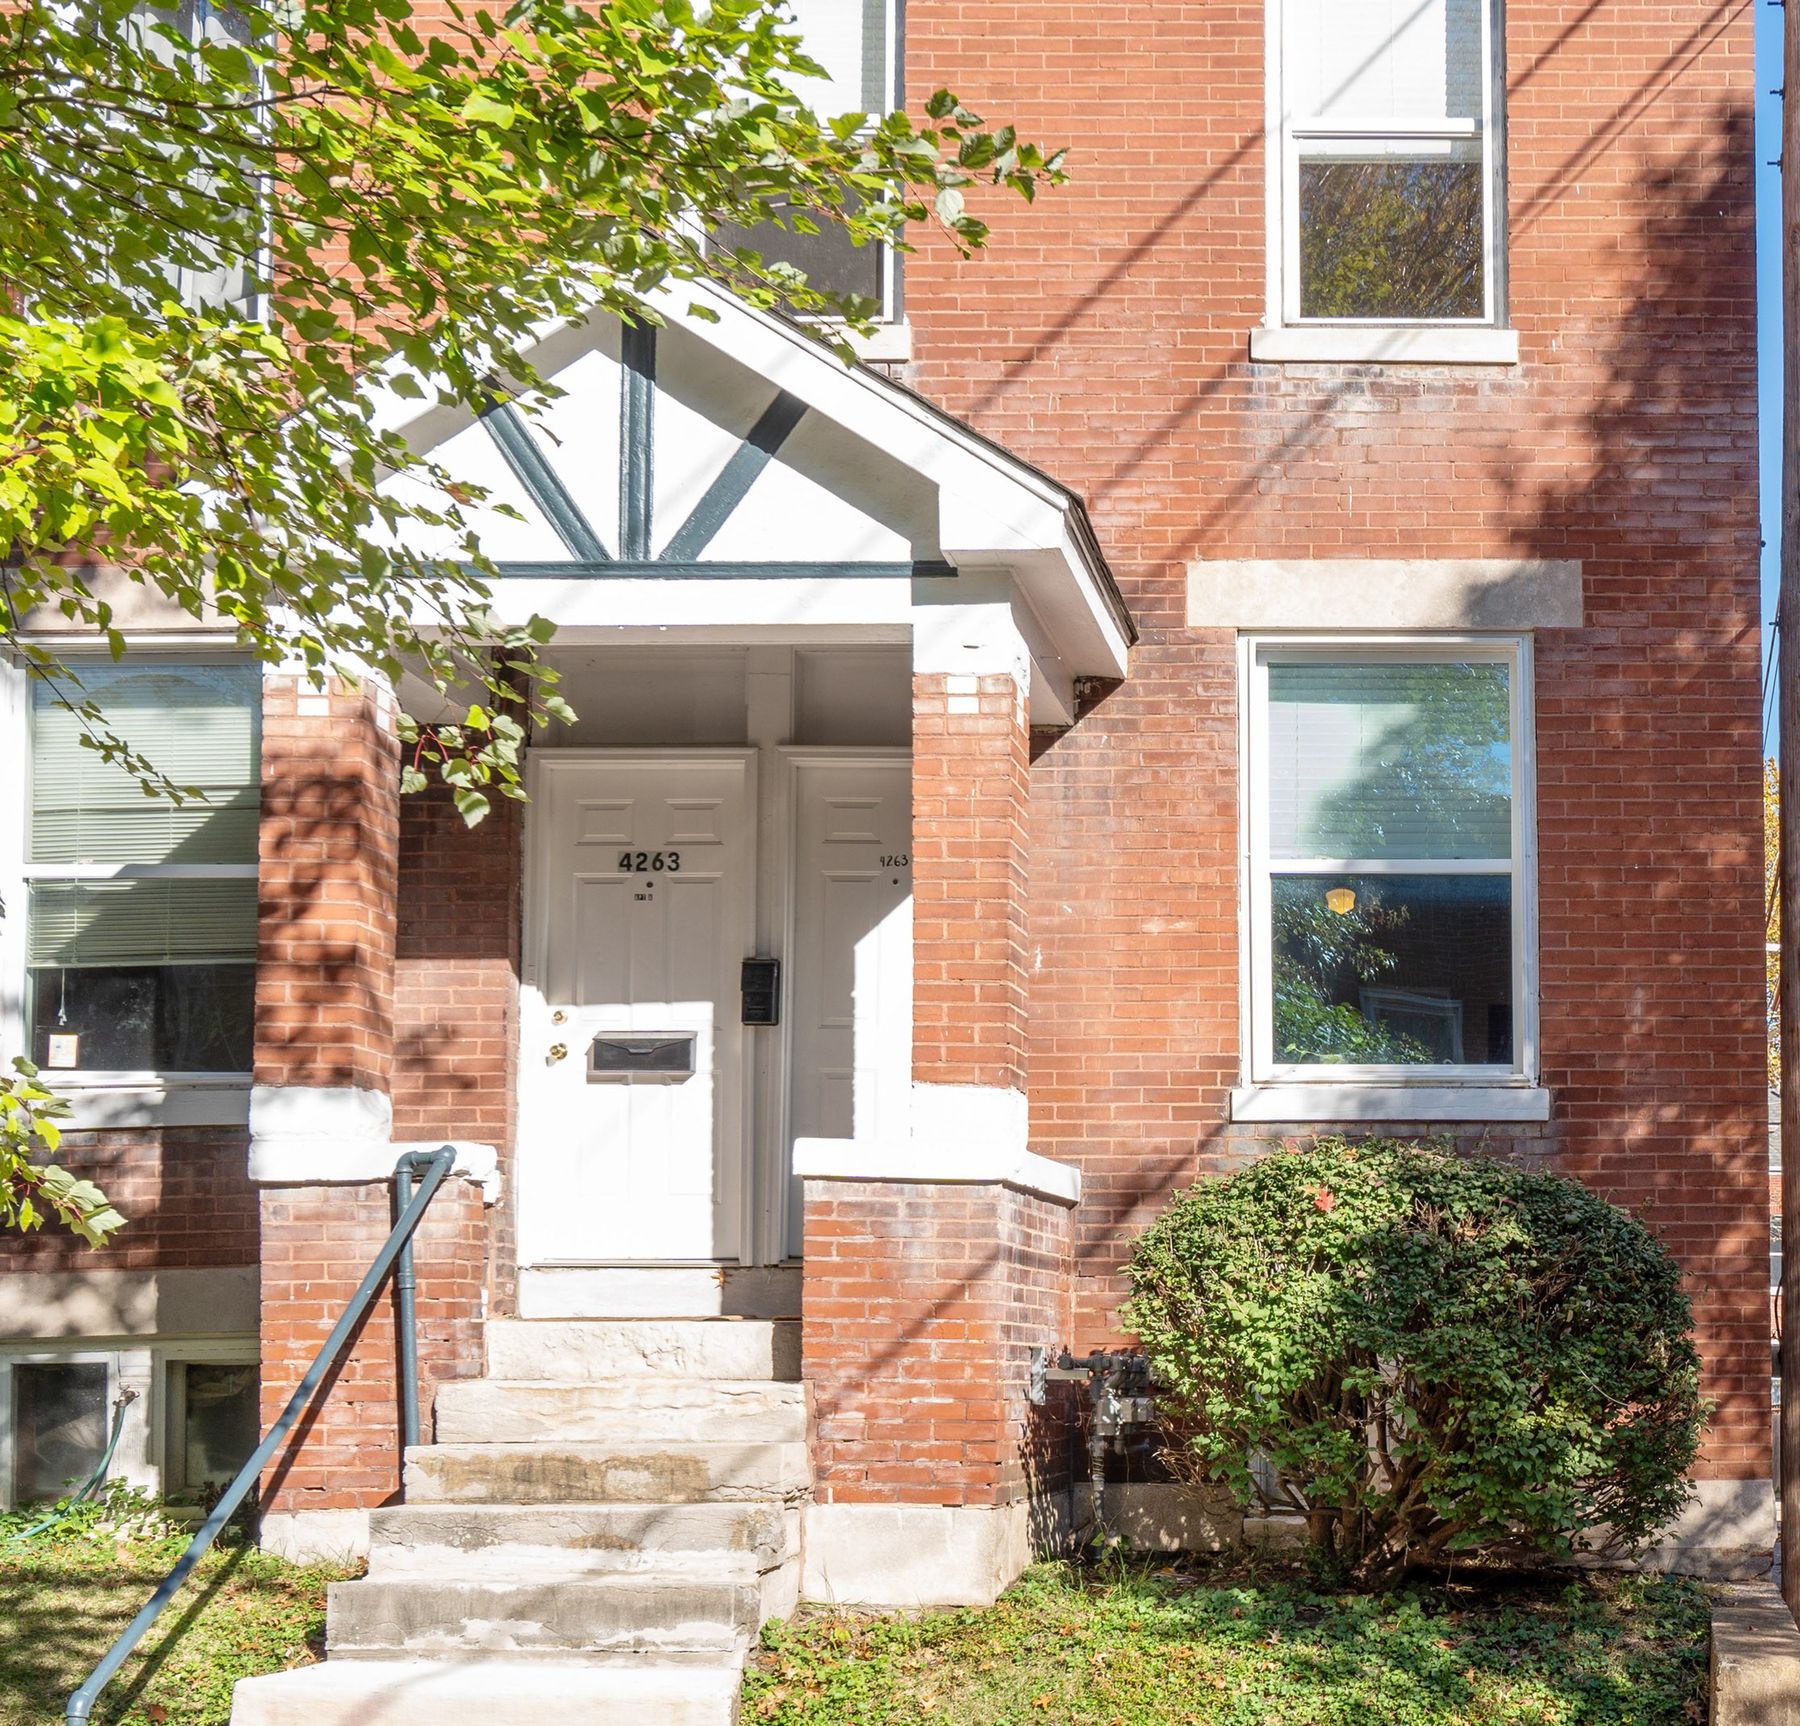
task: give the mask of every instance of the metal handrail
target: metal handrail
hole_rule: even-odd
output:
[[[403,1428],[408,1444],[418,1441],[416,1338],[412,1337],[411,1239],[425,1211],[455,1162],[454,1148],[446,1144],[434,1152],[410,1152],[398,1159],[393,1176],[399,1213],[384,1244],[274,1425],[242,1467],[157,1590],[79,1687],[69,1695],[65,1707],[65,1726],[83,1726],[99,1693],[111,1681],[235,1513],[319,1387],[391,1269],[402,1263],[407,1281],[401,1287],[401,1372],[406,1376],[403,1388]],[[421,1176],[416,1194],[411,1190],[414,1175]]]

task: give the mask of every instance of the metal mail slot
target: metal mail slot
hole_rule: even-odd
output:
[[[678,1082],[694,1075],[696,1036],[692,1033],[673,1034],[603,1034],[595,1037],[589,1049],[587,1077],[590,1082]]]

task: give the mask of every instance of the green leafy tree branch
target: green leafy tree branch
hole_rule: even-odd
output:
[[[555,392],[526,357],[546,325],[598,312],[653,323],[655,297],[690,283],[726,288],[755,306],[837,318],[819,332],[840,347],[878,311],[716,232],[841,227],[853,244],[907,248],[928,228],[968,253],[987,240],[980,193],[1032,196],[1063,178],[1061,158],[978,116],[942,90],[921,114],[819,114],[801,92],[821,71],[775,0],[537,0],[435,7],[428,31],[407,0],[242,0],[153,8],[131,0],[21,0],[0,18],[0,642],[80,716],[91,744],[163,795],[182,795],[120,736],[35,628],[94,633],[123,654],[115,584],[132,583],[189,618],[222,618],[256,657],[326,676],[417,676],[455,702],[456,723],[421,729],[406,721],[410,790],[441,779],[471,824],[500,796],[522,797],[521,752],[530,726],[572,717],[540,655],[552,631],[543,619],[500,616],[472,521],[485,496],[414,453],[377,410],[371,377],[387,396],[459,404],[504,397],[533,413]],[[9,1146],[53,1137],[35,1075],[7,1080]],[[0,1222],[80,1206],[39,1183]],[[99,1234],[118,1220],[98,1205],[83,1214]]]

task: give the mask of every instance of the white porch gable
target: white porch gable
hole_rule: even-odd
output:
[[[944,627],[954,614],[1004,603],[1029,653],[1034,720],[1067,723],[1076,677],[1122,678],[1133,631],[1077,497],[912,394],[866,368],[846,366],[800,329],[705,288],[666,295],[657,329],[598,315],[547,334],[532,359],[564,393],[533,415],[510,405],[426,406],[384,393],[377,411],[415,447],[517,514],[484,508],[475,518],[483,549],[500,568],[499,610],[549,616],[569,641],[634,629],[823,629],[855,636]]]

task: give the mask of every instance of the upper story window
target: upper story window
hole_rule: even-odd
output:
[[[1340,644],[1270,640],[1250,647],[1247,753],[1252,1081],[1511,1082],[1529,1077],[1535,1062],[1529,931],[1533,926],[1526,644],[1516,640]]]
[[[266,225],[261,209],[220,206],[228,191],[218,178],[200,175],[192,182],[196,196],[214,201],[207,232],[184,232],[179,241],[181,255],[166,258],[162,267],[178,300],[190,310],[219,312],[253,321],[263,314],[257,278],[265,266]],[[178,55],[171,36],[197,49],[251,46],[255,39],[250,22],[231,0],[175,0],[167,5],[150,0],[136,6],[130,19],[142,48],[169,65]],[[191,72],[201,69],[196,61],[185,69]]]
[[[82,744],[82,726],[44,682],[32,685],[29,721],[29,805],[25,854],[28,1047],[44,1069],[90,1075],[245,1074],[251,1069],[260,797],[260,667],[230,662],[133,656],[121,665],[76,662],[83,690],[101,709],[109,726],[176,785],[205,794],[182,801],[147,796],[136,778]]]
[[[796,94],[822,117],[834,117],[847,113],[885,114],[901,101],[896,0],[789,0],[789,10],[809,56],[825,69],[825,77],[795,80]],[[837,294],[853,294],[877,301],[882,322],[900,318],[898,257],[887,246],[853,246],[841,225],[820,222],[818,234],[808,234],[770,222],[747,229],[723,223],[716,232],[727,245],[751,247],[768,262],[790,264],[804,272],[811,283]]]
[[[1271,320],[1276,324],[1498,325],[1504,316],[1503,206],[1501,196],[1500,0],[1269,0],[1271,92]]]

